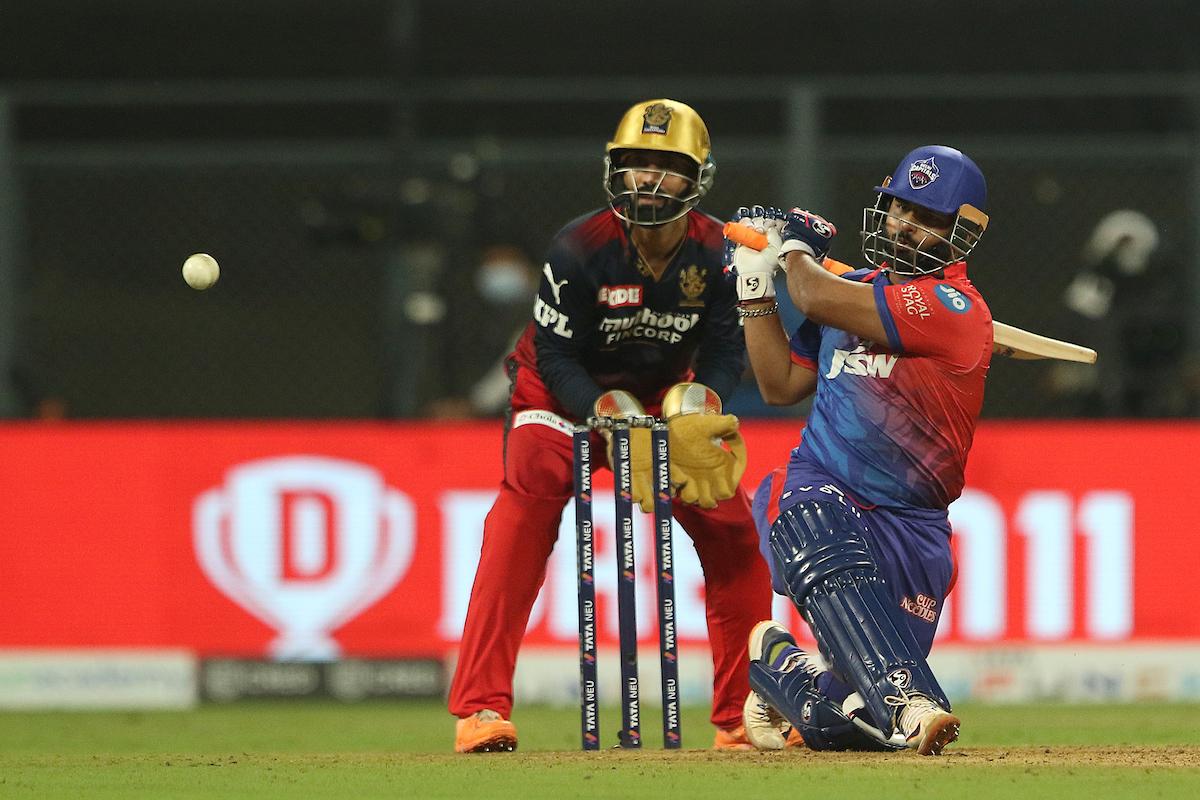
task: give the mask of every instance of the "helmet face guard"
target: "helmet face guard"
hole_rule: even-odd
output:
[[[954,148],[935,145],[918,148],[904,157],[893,174],[876,187],[878,194],[874,206],[864,208],[862,231],[862,253],[872,265],[904,275],[916,276],[936,273],[965,258],[976,246],[988,224],[988,216],[982,210],[986,204],[986,183],[981,171],[969,157]],[[890,212],[893,199],[953,218],[949,232],[944,235],[912,219],[901,219]],[[888,232],[889,220],[894,232]]]
[[[626,111],[606,149],[604,185],[609,205],[617,216],[627,223],[646,226],[662,225],[679,219],[695,206],[711,187],[715,171],[707,128],[698,114],[685,104],[667,98],[637,103]],[[624,157],[627,151],[648,151],[674,155],[682,158],[664,160],[690,163],[686,172],[679,168],[669,169],[664,166],[646,167],[624,164]],[[686,182],[680,194],[670,193],[662,187],[669,177],[679,178]]]
[[[610,207],[619,218],[631,224],[646,226],[662,225],[679,219],[696,206],[706,192],[705,175],[707,165],[707,183],[711,185],[711,175],[715,168],[710,164],[701,166],[691,175],[671,170],[613,164],[614,155],[605,155],[605,189]],[[662,187],[668,176],[686,181],[686,188],[682,194],[676,196]],[[638,183],[639,176],[650,176],[651,180]],[[619,159],[619,152],[614,156]]]
[[[862,251],[867,261],[873,265],[902,275],[917,276],[937,273],[952,264],[963,260],[970,254],[981,238],[988,222],[987,215],[968,204],[959,208],[949,234],[945,236],[913,220],[901,220],[889,212],[893,196],[880,192],[874,206],[864,208],[862,230]],[[888,220],[894,220],[894,233],[888,233]],[[905,236],[899,235],[903,229],[912,230]]]

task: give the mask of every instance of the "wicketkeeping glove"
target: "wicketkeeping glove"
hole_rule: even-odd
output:
[[[718,502],[735,496],[746,467],[746,446],[738,430],[738,420],[734,415],[721,414],[722,406],[720,399],[710,388],[698,383],[680,383],[671,388],[663,399],[662,412],[668,423],[672,482],[678,487],[678,496],[682,501],[713,509]]]
[[[649,428],[630,428],[630,473],[632,498],[646,514],[653,510],[654,497],[653,466]],[[644,416],[646,412],[640,402],[631,393],[621,390],[610,390],[597,399],[594,405],[594,415],[620,419],[635,416]],[[611,432],[603,429],[603,434],[607,442],[607,454],[610,467],[614,467],[613,444]]]
[[[782,240],[779,255],[784,258],[788,252],[797,251],[809,254],[820,264],[828,253],[831,243],[837,232],[836,227],[819,215],[794,207],[783,217]]]

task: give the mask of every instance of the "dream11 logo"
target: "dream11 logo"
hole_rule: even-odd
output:
[[[270,645],[271,655],[280,660],[329,660],[337,658],[341,648],[329,633],[377,601],[397,584],[411,562],[414,546],[414,512],[408,497],[386,486],[379,471],[353,462],[310,456],[293,456],[253,461],[228,470],[224,486],[204,491],[193,506],[194,544],[198,561],[214,586],[281,634]]]

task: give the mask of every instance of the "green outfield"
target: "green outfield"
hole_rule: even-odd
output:
[[[639,752],[605,750],[587,754],[578,752],[578,714],[570,709],[524,708],[515,717],[522,743],[514,754],[458,756],[450,752],[453,722],[440,704],[407,702],[346,705],[305,701],[208,706],[190,712],[0,713],[0,797],[138,798],[489,797],[540,798],[831,798],[937,796],[966,799],[1012,798],[1200,797],[1200,707],[1177,705],[962,707],[963,738],[941,758],[922,758],[912,754],[726,753],[707,751],[713,735],[703,708],[686,709],[683,753],[661,751],[657,709],[645,708],[646,748]],[[605,710],[605,740],[613,739],[615,710]]]

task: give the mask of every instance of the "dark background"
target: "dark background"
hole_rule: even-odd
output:
[[[1060,299],[1096,219],[1119,207],[1150,214],[1162,233],[1158,272],[1175,276],[1166,319],[1195,319],[1196,206],[1200,193],[1200,4],[1188,2],[818,3],[612,2],[194,2],[6,2],[0,15],[0,97],[7,97],[9,150],[19,217],[16,307],[21,413],[35,414],[48,396],[76,417],[382,417],[427,415],[445,397],[461,397],[504,349],[507,334],[472,294],[471,274],[487,244],[514,243],[537,261],[551,234],[569,219],[599,204],[602,146],[626,106],[645,97],[673,96],[697,106],[712,132],[719,177],[705,209],[722,217],[746,202],[793,203],[786,150],[795,134],[789,86],[819,95],[820,137],[810,144],[820,205],[843,229],[833,255],[857,260],[857,226],[871,186],[911,147],[938,140],[972,152],[990,179],[993,225],[971,266],[998,319],[1097,345],[1123,340],[1064,314]],[[1055,365],[1002,362],[992,372],[986,416],[1193,416],[1194,394],[1166,408],[1068,392]],[[1160,359],[1147,381],[1186,387],[1195,379],[1193,336],[1188,323],[1146,333]],[[212,252],[224,266],[221,284],[201,296],[179,280],[178,264],[195,251]],[[412,299],[429,295],[445,302],[444,315],[433,323],[413,323]],[[1113,356],[1101,364],[1120,371],[1128,359]]]
[[[41,0],[36,3],[6,3],[0,41],[0,74],[7,78],[79,80],[368,77],[394,75],[397,69],[425,79],[470,76],[654,76],[872,75],[946,72],[955,74],[1188,71],[1200,66],[1195,40],[1200,25],[1200,10],[1189,0],[1009,0],[1003,3],[909,2],[844,2],[839,4],[762,0],[751,5],[694,1],[578,3],[547,0],[436,2],[273,0],[167,3],[150,0]]]

